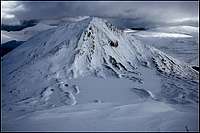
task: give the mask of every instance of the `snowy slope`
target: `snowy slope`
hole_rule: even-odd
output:
[[[64,106],[50,109],[46,110],[38,111],[21,116],[16,117],[16,119],[8,121],[2,121],[6,124],[4,128],[10,131],[185,131],[198,131],[198,109],[188,106],[181,107],[174,108],[173,106],[160,102],[150,100],[137,104],[120,105],[109,103],[96,103],[84,104],[73,106]]]
[[[168,54],[191,65],[195,65],[199,66],[199,57],[198,59],[199,51],[199,37],[198,35],[199,31],[199,27],[189,26],[185,25],[187,26],[169,26],[153,28],[145,31],[140,31],[136,33],[136,31],[130,31],[132,30],[126,31],[124,31],[129,33],[129,34],[134,36],[141,40],[142,42],[148,45],[150,45]]]
[[[20,31],[9,31],[11,32],[1,30],[1,44],[6,43],[6,42],[14,40],[19,41],[25,41],[29,39],[31,37],[37,34],[42,31],[52,28],[56,27],[55,26],[51,26],[46,24],[40,23],[37,24],[37,25],[30,27],[24,29]]]
[[[183,25],[181,26],[170,26],[166,27],[168,26],[162,27],[158,27],[150,30],[155,31],[161,31],[171,33],[177,33],[181,34],[179,33],[193,36],[198,36],[199,28],[199,27]]]
[[[118,104],[118,106],[130,104],[130,108],[124,110],[128,112],[133,109],[137,109],[137,106],[142,106],[146,100],[149,106],[156,101],[158,102],[157,108],[162,108],[162,105],[171,106],[167,104],[177,104],[181,106],[187,104],[196,107],[198,103],[198,73],[185,63],[173,58],[162,52],[154,48],[143,44],[136,38],[118,29],[111,24],[104,20],[99,18],[90,18],[80,21],[64,24],[56,28],[47,30],[33,37],[3,57],[2,62],[2,78],[3,106],[5,125],[5,130],[14,129],[18,126],[20,130],[28,130],[22,126],[24,122],[29,121],[29,117],[24,120],[20,126],[13,125],[9,120],[17,120],[20,115],[27,117],[26,113],[33,115],[31,112],[36,112],[36,116],[41,114],[36,111],[58,107],[58,111],[62,106],[69,105],[74,105],[75,110],[79,110],[81,105],[89,104],[89,112],[85,114],[80,112],[81,118],[83,114],[88,117],[96,115],[90,107],[94,103],[100,103],[94,110],[104,103]],[[96,128],[65,128],[62,130],[102,130],[103,126],[101,127],[102,122],[98,123]],[[112,113],[112,111],[98,111],[101,117],[106,119],[106,114]],[[143,108],[135,111],[137,112],[144,111],[144,114],[150,114],[151,118],[155,115]],[[68,121],[69,125],[77,122],[76,115],[72,113],[72,121]],[[191,115],[187,113],[189,120],[196,120],[196,112]],[[116,125],[112,125],[113,130],[118,130],[117,125],[121,123],[121,118],[119,118],[120,122]],[[129,130],[142,130],[142,127],[127,128]],[[133,116],[130,122],[135,122],[139,121]],[[147,130],[151,130],[151,126],[152,122],[149,122]],[[141,122],[150,118],[141,117],[140,122]],[[161,129],[157,128],[156,130],[164,130],[168,127],[165,126]],[[126,127],[122,125],[118,127],[122,130]],[[191,130],[197,130],[197,126],[193,126]],[[59,116],[55,115],[55,119],[59,119]],[[51,119],[48,115],[45,119]],[[45,115],[50,113],[46,110]],[[173,106],[171,110],[176,111]],[[40,127],[41,130],[45,130],[45,128]],[[37,129],[37,124],[35,128],[30,130]],[[96,116],[94,120],[99,119]],[[181,127],[176,129],[185,129]],[[180,110],[177,114],[181,114]],[[115,109],[112,106],[111,110]]]

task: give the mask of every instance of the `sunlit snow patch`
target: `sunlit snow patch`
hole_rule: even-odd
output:
[[[183,34],[173,33],[158,32],[153,32],[147,31],[149,32],[141,32],[143,33],[139,32],[139,34],[138,32],[139,36],[144,37],[165,37],[168,38],[166,37],[173,38],[190,38],[193,36]]]

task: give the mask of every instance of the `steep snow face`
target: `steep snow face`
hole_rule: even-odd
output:
[[[136,45],[138,41],[128,37],[128,36],[121,31],[116,28],[112,25],[100,19],[95,18],[90,21],[90,23],[87,28],[83,33],[78,43],[78,45],[76,49],[78,52],[75,57],[74,62],[74,63],[71,68],[73,77],[75,78],[85,74],[93,72],[95,75],[104,77],[112,75],[117,76],[119,77],[123,75],[124,72],[128,71],[132,71],[137,67],[138,61],[147,62],[147,60],[144,55],[143,52],[143,46],[141,45]]]
[[[26,103],[35,109],[40,109],[57,106],[66,105],[72,105],[76,104],[76,96],[79,92],[78,86],[74,85],[69,86],[66,82],[73,79],[82,78],[89,76],[108,78],[110,77],[125,78],[138,83],[137,86],[146,87],[151,86],[151,81],[147,77],[154,74],[154,78],[164,79],[168,76],[168,82],[165,82],[156,89],[152,90],[139,89],[137,88],[133,90],[135,92],[154,99],[159,100],[163,99],[168,101],[173,100],[179,103],[179,100],[191,103],[196,103],[198,98],[198,73],[186,64],[175,59],[154,48],[143,45],[140,41],[118,29],[106,21],[98,18],[89,18],[77,22],[64,24],[56,28],[47,30],[33,37],[3,57],[2,68],[3,73],[2,77],[3,83],[3,106],[9,107],[5,105],[22,106]],[[180,86],[180,82],[186,81],[185,86]],[[172,85],[169,84],[175,79],[178,81]],[[155,84],[159,84],[154,81],[156,80],[152,80]],[[176,90],[175,95],[171,94]],[[184,98],[179,95],[182,94]]]

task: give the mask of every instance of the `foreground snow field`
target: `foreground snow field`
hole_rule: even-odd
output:
[[[198,123],[199,73],[195,70],[189,64],[170,56],[146,43],[137,34],[123,32],[105,20],[98,18],[89,17],[79,21],[63,24],[55,28],[49,29],[33,37],[6,55],[2,59],[2,115],[3,131],[92,131],[189,131],[195,131],[199,130]],[[175,33],[171,34],[167,33],[162,35],[170,37],[180,33]],[[187,37],[190,38],[190,35],[184,35],[183,38]]]
[[[17,131],[74,131],[188,131],[198,131],[198,115],[197,108],[189,106],[177,105],[174,106],[161,102],[154,101],[150,99],[146,99],[145,101],[132,104],[128,104],[122,105],[111,103],[94,103],[82,104],[71,106],[63,106],[55,108],[19,115],[13,119],[8,119],[5,121],[3,121],[3,126],[4,130]]]

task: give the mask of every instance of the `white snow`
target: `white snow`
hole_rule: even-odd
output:
[[[199,51],[199,38],[198,34],[199,32],[199,27],[196,27],[184,25],[182,26],[173,26],[159,27],[143,31],[131,32],[129,32],[127,33],[141,40],[143,42],[142,43],[155,47],[160,50],[166,53],[171,56],[187,63],[191,65],[199,65],[199,57],[198,59]]]
[[[98,18],[87,18],[82,20],[64,24],[55,28],[51,28],[36,35],[6,55],[2,59],[2,78],[3,130],[22,131],[38,130],[39,131],[125,131],[186,131],[186,127],[191,131],[198,131],[198,112],[197,108],[198,104],[198,85],[199,73],[192,69],[188,64],[178,60],[153,47],[143,44],[143,40],[139,40],[135,35],[123,32],[110,24],[105,20]]]
[[[142,103],[137,104],[119,105],[108,103],[99,103],[76,105],[71,107],[69,106],[64,106],[51,109],[47,110],[33,112],[28,114],[23,117],[19,117],[11,121],[3,121],[3,126],[9,128],[9,131],[46,131],[186,131],[186,125],[189,131],[196,131],[198,128],[198,123],[195,121],[198,121],[197,108],[191,108],[187,111],[180,111],[174,108],[167,104],[150,100]],[[188,106],[184,108],[189,108]]]
[[[52,26],[41,23],[38,23],[37,25],[30,27],[24,29],[20,31],[5,31],[1,30],[1,44],[6,43],[6,42],[14,40],[19,41],[26,41],[32,37],[33,36],[38,34],[39,32],[44,31],[48,29],[54,28],[57,26]]]
[[[144,33],[139,36],[144,37],[163,37],[178,38],[189,38],[193,36],[181,34],[175,33],[170,33],[156,32],[147,32],[145,35]]]
[[[138,30],[126,29],[124,29],[124,32],[129,33],[139,32],[138,31]]]

